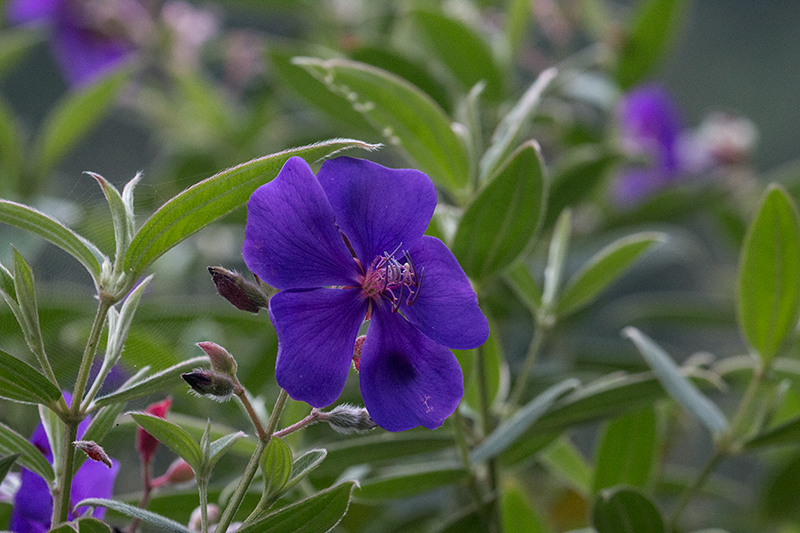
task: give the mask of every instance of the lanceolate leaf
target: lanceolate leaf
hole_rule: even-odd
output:
[[[772,184],[763,196],[758,212],[747,233],[742,249],[739,270],[738,314],[741,330],[748,343],[761,357],[764,362],[769,362],[775,355],[787,336],[796,327],[800,310],[800,225],[796,208],[783,188]]]
[[[643,487],[648,482],[657,451],[656,446],[656,422],[654,409],[648,408],[632,412],[609,422],[604,428],[596,454],[596,466],[593,487],[593,493],[620,484]]]
[[[378,501],[409,497],[448,485],[458,483],[466,479],[470,473],[461,465],[435,465],[425,464],[395,469],[386,474],[361,482],[360,487],[355,494],[356,499],[363,501]]]
[[[104,259],[104,255],[92,244],[65,226],[60,222],[28,206],[5,200],[0,199],[0,222],[21,228],[36,234],[67,252],[77,259],[89,272],[96,281],[99,277],[101,269],[100,262]]]
[[[320,492],[308,498],[281,509],[256,522],[238,530],[238,533],[313,533],[329,531],[337,525],[347,511],[355,482],[349,481]]]
[[[702,393],[691,381],[681,374],[676,365],[668,354],[651,339],[635,328],[629,326],[623,330],[623,335],[631,339],[652,369],[666,391],[713,433],[719,434],[727,430],[728,424],[724,415],[717,406]]]
[[[749,439],[745,444],[745,449],[750,450],[771,446],[786,445],[800,445],[800,417],[790,420],[761,433]]]
[[[146,431],[158,440],[170,448],[187,462],[196,473],[202,471],[202,464],[203,454],[199,445],[184,429],[179,426],[162,418],[144,413],[131,413],[132,418]]]
[[[348,148],[357,147],[368,150],[378,147],[360,141],[344,139],[335,139],[311,145],[288,150],[253,160],[223,171],[190,187],[168,201],[145,222],[134,237],[125,255],[123,268],[127,272],[133,272],[135,277],[160,256],[183,240],[235,209],[245,204],[255,189],[274,178],[288,158],[298,156],[312,162]]]
[[[293,462],[290,475],[283,487],[283,492],[287,491],[307,476],[313,471],[319,467],[322,462],[326,457],[328,452],[324,449],[314,449],[305,453]]]
[[[665,526],[659,510],[646,496],[634,489],[622,487],[604,490],[597,496],[592,513],[592,524],[598,533],[665,533]]]
[[[52,468],[45,458],[43,454],[26,439],[4,424],[0,423],[0,451],[3,455],[20,454],[16,461],[22,466],[36,473],[48,482],[54,481],[54,473]]]
[[[16,401],[31,403],[39,403],[50,406],[56,403],[61,397],[61,393],[56,385],[51,382],[37,370],[20,360],[0,350],[0,397]]]
[[[590,303],[596,296],[617,279],[645,252],[655,243],[664,241],[666,236],[656,233],[641,233],[622,238],[607,246],[588,261],[570,281],[559,298],[559,314],[563,316],[567,315]]]
[[[43,369],[49,368],[45,352],[43,339],[39,321],[38,308],[35,294],[33,273],[29,265],[18,251],[14,248],[14,285],[21,316],[23,320],[20,324],[23,330],[27,344],[40,363]]]
[[[103,507],[142,521],[157,527],[159,531],[164,531],[174,533],[193,533],[186,526],[157,514],[126,503],[114,500],[97,498],[89,498],[77,503],[75,507],[89,506],[96,507]]]
[[[309,58],[295,58],[294,63],[304,68],[328,85],[329,89],[352,102],[356,110],[360,111],[387,140],[389,144],[401,146],[435,182],[450,189],[459,189],[467,183],[469,172],[469,164],[466,149],[451,128],[451,121],[437,104],[426,94],[408,82],[386,71],[358,62],[340,59],[324,60]]]
[[[292,472],[292,455],[291,450],[283,440],[277,437],[273,437],[262,454],[260,461],[263,482],[262,501],[267,501],[279,493],[289,479]]]
[[[533,140],[519,149],[471,204],[461,220],[451,248],[467,274],[478,280],[484,280],[514,262],[533,240],[541,218],[546,198],[546,184],[538,145]]]

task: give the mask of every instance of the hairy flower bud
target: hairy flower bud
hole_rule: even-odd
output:
[[[158,446],[159,442],[156,438],[146,432],[142,427],[138,427],[136,437],[136,446],[143,463],[148,465]],[[168,397],[162,401],[151,404],[145,409],[145,413],[161,418],[165,418],[168,411],[171,405],[171,398]]]
[[[207,341],[196,344],[209,356],[214,371],[222,374],[226,374],[230,376],[235,376],[237,369],[237,363],[231,354],[224,348],[212,342]]]
[[[363,348],[364,343],[366,339],[365,335],[357,337],[355,342],[352,361],[354,369],[358,372],[360,369],[360,360]]]
[[[222,296],[238,309],[254,313],[258,313],[259,309],[267,307],[268,299],[265,293],[258,286],[246,281],[241,274],[225,269],[221,267],[209,266],[208,270],[216,287],[218,293]]]
[[[159,487],[165,485],[183,483],[194,479],[195,475],[193,470],[189,464],[184,460],[180,458],[174,461],[163,475],[152,480],[151,485],[154,487]]]
[[[95,461],[104,463],[108,468],[112,468],[113,465],[111,460],[102,447],[93,441],[76,441],[72,443],[75,448],[84,452],[87,456],[89,458]]]
[[[188,526],[189,529],[194,532],[201,532],[201,522],[202,512],[200,507],[196,507],[191,514]],[[219,520],[221,514],[220,507],[210,502],[207,507],[207,515],[209,524],[216,524]]]
[[[229,400],[233,394],[236,387],[229,377],[207,370],[199,369],[192,372],[181,374],[181,376],[190,386],[197,395],[203,396],[207,396],[216,401],[223,402]]]
[[[344,404],[336,407],[328,413],[319,413],[324,416],[320,418],[325,421],[337,432],[344,434],[361,433],[373,429],[376,425],[365,408],[353,406],[348,404]]]

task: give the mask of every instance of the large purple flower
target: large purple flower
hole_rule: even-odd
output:
[[[7,7],[8,19],[15,24],[44,24],[50,26],[52,31],[51,44],[53,55],[71,86],[80,86],[90,83],[99,77],[117,68],[131,56],[134,50],[128,26],[144,20],[144,10],[131,0],[119,0],[100,2],[93,0],[12,0]]]
[[[625,95],[619,103],[618,116],[621,143],[627,152],[646,161],[642,164],[625,168],[618,178],[615,189],[615,197],[621,204],[633,204],[680,179],[685,171],[681,161],[680,142],[682,127],[677,108],[670,96],[663,88],[657,85],[647,85],[636,89]]]
[[[360,384],[365,407],[378,425],[390,431],[401,431],[421,425],[431,429],[438,427],[456,408],[463,394],[463,374],[450,349],[474,349],[487,340],[489,329],[469,282],[454,256],[440,240],[424,235],[436,204],[436,193],[430,178],[417,170],[388,168],[363,160],[342,157],[324,162],[316,178],[304,160],[296,157],[289,159],[275,179],[256,190],[250,200],[243,254],[247,266],[267,283],[281,290],[269,301],[269,313],[279,339],[276,372],[277,381],[293,398],[321,408],[337,400],[345,385],[358,332],[365,318],[371,320],[360,358]]]
[[[21,485],[15,496],[14,505],[10,520],[10,531],[17,533],[42,533],[48,531],[50,527],[53,501],[47,482],[36,473],[23,468],[21,472]],[[113,487],[120,465],[116,460],[112,460],[112,468],[108,468],[105,464],[87,459],[75,474],[72,484],[70,502],[73,504],[90,497],[101,498],[111,498]],[[39,424],[32,435],[30,441],[52,464],[53,456],[43,425]],[[78,439],[82,436],[90,424],[90,418],[86,418],[78,427]],[[101,520],[105,514],[105,508],[97,507],[91,515]],[[86,511],[86,508],[78,508],[75,514],[71,511],[69,515],[70,520]],[[69,394],[65,394],[68,404],[70,400]]]

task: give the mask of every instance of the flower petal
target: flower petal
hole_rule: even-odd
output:
[[[98,498],[111,499],[114,483],[120,468],[119,461],[112,460],[112,469],[103,463],[86,460],[74,476],[71,489],[71,501],[73,505],[87,498]],[[106,508],[96,507],[91,515],[95,518],[102,519],[105,515]],[[75,516],[80,516],[89,508],[81,507],[75,510]]]
[[[383,306],[373,310],[372,318],[362,353],[360,371],[360,384],[365,407],[375,422],[388,431],[402,431],[421,425],[429,429],[436,429],[457,407],[464,393],[462,372],[454,355],[446,348],[423,335],[398,314],[392,313],[388,307]]]
[[[305,161],[298,157],[292,157],[285,164],[275,179],[257,189],[248,201],[248,214],[243,251],[244,259],[249,269],[267,283],[279,289],[306,289],[337,285],[344,286],[357,284],[355,278],[358,268],[334,223],[334,214],[322,188]]]
[[[64,0],[12,0],[6,4],[6,13],[9,21],[13,24],[23,24],[35,22],[46,23],[52,22],[57,16],[60,10],[64,10]]]
[[[436,191],[430,179],[424,173],[411,169],[392,169],[364,160],[345,157],[340,157],[323,163],[317,177],[329,200],[336,216],[336,223],[348,239],[365,268],[378,256],[385,252],[392,253],[401,243],[406,250],[413,246],[423,235],[433,214],[436,203]]]
[[[20,472],[21,484],[15,496],[14,504],[9,523],[10,530],[16,532],[42,533],[49,530],[52,510],[52,499],[47,482],[37,474],[22,467]]]
[[[334,402],[343,390],[351,363],[358,330],[363,321],[368,305],[360,290],[350,289],[317,289],[306,291],[284,291],[272,296],[269,305],[269,313],[279,340],[276,367],[276,378],[279,385],[286,390],[293,399],[306,402],[315,407],[324,407]]]
[[[74,87],[90,84],[102,76],[109,73],[122,65],[132,55],[132,48],[123,40],[101,35],[96,32],[67,23],[57,25],[52,42],[52,51],[68,82]]]
[[[477,298],[465,273],[450,250],[437,238],[425,236],[409,252],[418,276],[422,273],[422,280],[419,295],[412,305],[407,305],[407,292],[403,299],[400,309],[410,323],[431,339],[447,347],[455,349],[471,349],[483,344],[490,334],[487,320],[479,308]]]

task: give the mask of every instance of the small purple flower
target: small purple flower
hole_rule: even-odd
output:
[[[450,349],[471,349],[484,343],[490,330],[467,278],[454,256],[440,240],[424,235],[436,205],[436,192],[428,176],[416,170],[387,168],[364,160],[343,157],[325,162],[316,177],[302,158],[289,159],[275,179],[256,190],[250,200],[243,253],[246,264],[259,278],[282,291],[270,298],[269,313],[279,339],[276,369],[277,382],[294,398],[319,408],[332,404],[340,395],[346,382],[359,329],[366,318],[370,321],[360,360],[360,385],[365,406],[376,423],[388,431],[402,431],[421,425],[430,429],[438,428],[456,408],[463,395],[463,374]]]
[[[681,160],[680,141],[682,126],[677,108],[670,96],[662,87],[655,85],[647,85],[636,89],[625,95],[619,103],[618,114],[620,140],[624,150],[633,156],[646,159],[641,165],[626,167],[617,180],[614,193],[615,199],[622,204],[635,204],[658,190],[675,183],[683,176],[684,170]]]
[[[17,533],[40,533],[48,531],[50,527],[53,504],[50,490],[46,481],[35,473],[23,468],[21,472],[21,485],[16,494],[10,521],[10,531]],[[111,498],[114,482],[120,467],[119,463],[113,459],[111,468],[100,462],[86,460],[73,477],[70,502],[73,504],[90,497],[101,498]],[[41,422],[34,431],[30,441],[52,463],[53,455],[43,426]],[[78,429],[79,440],[90,424],[90,417],[81,422]],[[104,517],[106,509],[98,507],[93,511],[92,516],[99,519]],[[69,516],[70,520],[86,511],[85,507],[70,512]],[[68,404],[71,400],[70,395],[65,393]]]
[[[144,10],[132,0],[117,0],[101,2],[96,0],[11,0],[7,6],[7,15],[12,24],[42,24],[50,26],[52,31],[51,44],[52,53],[70,85],[76,87],[88,84],[118,67],[133,55],[134,49],[128,26],[144,21]]]

